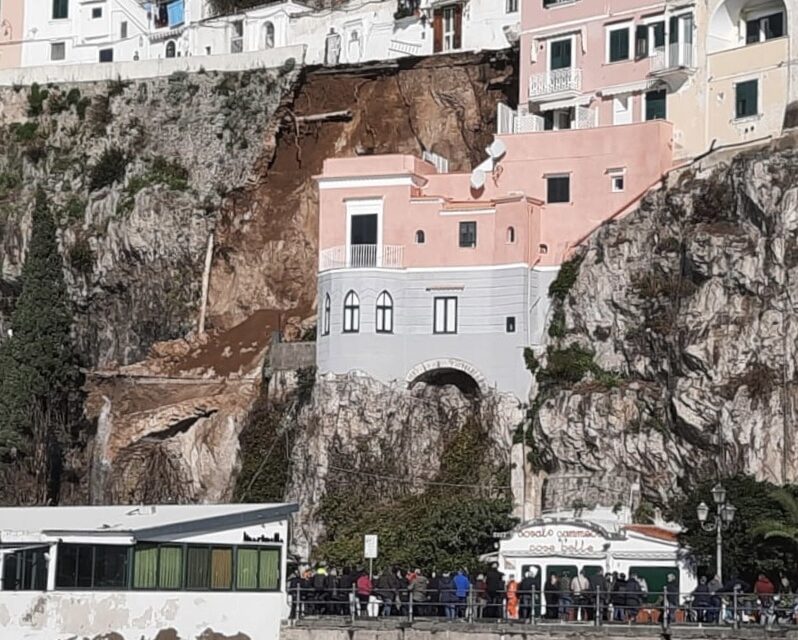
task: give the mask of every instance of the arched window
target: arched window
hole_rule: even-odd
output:
[[[350,290],[346,295],[344,301],[344,320],[343,329],[344,333],[354,333],[359,332],[360,318],[360,310],[359,297],[354,291]]]
[[[322,335],[329,335],[330,331],[331,302],[330,294],[326,294],[324,301],[322,317]]]
[[[166,58],[176,58],[176,45],[175,41],[169,41],[166,45]]]
[[[515,243],[515,231],[514,227],[510,226],[507,228],[506,241],[507,243],[511,244]]]
[[[273,22],[267,21],[264,26],[264,49],[270,49],[275,47],[275,28]]]
[[[393,299],[387,291],[382,291],[377,298],[376,307],[376,333],[393,333]]]
[[[422,230],[417,230],[415,233],[415,240],[416,244],[424,244],[425,242],[425,232]]]
[[[542,254],[547,254],[548,252],[548,245],[546,244],[540,244],[539,247],[539,253]]]

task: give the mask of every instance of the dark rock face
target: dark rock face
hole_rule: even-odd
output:
[[[543,373],[533,426],[534,460],[543,478],[542,507],[566,507],[583,500],[607,505],[626,504],[640,483],[639,499],[662,505],[700,478],[716,474],[748,473],[778,483],[798,481],[798,450],[795,446],[798,404],[798,177],[798,157],[794,139],[784,138],[761,150],[744,152],[724,164],[710,157],[703,164],[672,175],[669,186],[647,197],[636,212],[601,229],[587,244],[576,281],[558,312],[564,320],[564,335],[552,341],[548,358],[566,353],[566,347],[579,347],[593,357],[592,371],[585,370],[578,382],[547,379]]]

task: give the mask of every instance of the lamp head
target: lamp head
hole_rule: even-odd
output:
[[[697,515],[699,522],[703,523],[707,520],[709,513],[709,507],[702,501],[698,506],[696,510]]]
[[[712,490],[712,494],[714,502],[719,505],[724,503],[726,499],[726,490],[722,485],[718,483]]]

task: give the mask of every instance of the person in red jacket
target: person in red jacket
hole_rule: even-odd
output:
[[[754,591],[759,599],[762,606],[765,607],[769,606],[772,600],[772,597],[775,592],[775,586],[764,573],[760,573],[754,587]]]
[[[360,610],[361,616],[368,616],[368,606],[370,597],[373,590],[373,585],[369,576],[365,571],[361,571],[360,575],[356,581],[356,591],[358,600],[360,604]]]

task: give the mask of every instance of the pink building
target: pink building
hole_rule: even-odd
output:
[[[523,0],[522,11],[520,108],[515,129],[523,131],[620,125],[667,118],[668,93],[678,90],[695,71],[694,18],[692,3],[652,2],[641,0]]]
[[[24,2],[20,0],[13,0],[5,2],[0,2],[0,69],[5,69],[19,67],[21,60],[22,39],[24,20]]]
[[[360,370],[383,381],[454,383],[475,393],[492,387],[523,399],[528,391],[529,377],[524,368],[523,348],[542,343],[548,308],[548,288],[570,247],[608,217],[622,211],[671,167],[671,125],[662,120],[615,127],[598,127],[582,131],[556,131],[500,136],[492,147],[495,157],[478,173],[439,173],[432,164],[403,154],[327,160],[319,177],[320,209],[319,323],[316,360],[321,373]]]

